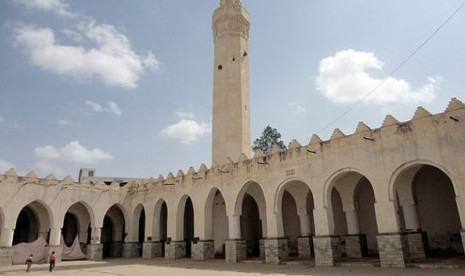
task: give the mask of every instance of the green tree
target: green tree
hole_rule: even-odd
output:
[[[254,151],[258,149],[262,150],[267,156],[271,151],[273,145],[277,145],[282,149],[286,149],[286,147],[281,139],[281,135],[277,130],[276,128],[272,128],[269,124],[264,130],[260,138],[257,138],[253,143],[252,150]]]

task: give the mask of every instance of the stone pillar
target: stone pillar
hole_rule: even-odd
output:
[[[124,242],[122,246],[122,255],[124,258],[128,258],[139,257],[139,243],[137,242]]]
[[[3,266],[7,266],[12,265],[12,261],[13,253],[14,250],[13,247],[0,247],[0,267]]]
[[[365,234],[357,234],[353,235],[347,235],[343,238],[345,238],[345,248],[347,257],[352,258],[361,258],[368,255],[368,248],[366,236]]]
[[[100,242],[101,236],[101,228],[99,227],[94,227],[93,226],[92,231],[91,243],[86,245],[86,254],[88,259],[94,261],[98,261],[102,260],[103,256],[103,246]]]
[[[260,239],[259,242],[259,257],[264,258],[265,258],[265,241],[264,239]]]
[[[87,258],[92,261],[98,261],[102,260],[103,256],[103,245],[99,243],[97,244],[88,244],[86,248],[87,248],[86,251]]]
[[[225,253],[226,263],[238,263],[247,258],[246,250],[247,248],[247,244],[246,240],[226,240],[225,243]]]
[[[238,215],[230,215],[229,217],[228,215],[229,229],[229,239],[234,240],[240,240],[241,238],[241,231],[240,216]]]
[[[45,254],[46,262],[48,262],[48,257],[54,250],[56,258],[56,263],[61,262],[62,254],[62,250],[61,239],[62,233],[61,228],[51,228],[50,231],[49,245],[45,248]]]
[[[345,211],[345,213],[347,224],[348,234],[351,235],[355,235],[360,233],[359,219],[357,211],[353,209],[354,210],[349,210]]]
[[[426,256],[426,252],[428,249],[428,243],[427,236],[426,232],[419,231],[416,231],[412,232],[408,232],[404,233],[407,239],[408,247],[410,258],[418,259],[419,258],[425,258]]]
[[[313,239],[315,254],[315,266],[333,266],[341,260],[340,236],[315,236]]]
[[[306,214],[301,214],[303,215],[299,215],[300,222],[301,236],[303,237],[310,236],[311,232],[310,227],[310,216]]]
[[[302,237],[298,237],[297,239],[298,247],[298,251],[299,257],[310,257],[314,256],[313,239],[311,236],[306,236]]]
[[[465,229],[462,229],[460,232],[461,235],[462,245],[464,249],[464,253],[465,251]]]
[[[192,247],[191,245],[192,251],[192,259],[201,261],[210,260],[214,259],[215,255],[214,254],[214,241],[212,240],[199,240],[201,241],[196,241],[192,242]]]
[[[265,255],[266,263],[269,264],[282,264],[287,262],[288,258],[288,240],[285,238],[278,238],[276,239],[265,239],[264,242]]]
[[[379,253],[380,257],[381,267],[399,267],[403,268],[406,266],[406,262],[410,262],[410,258],[408,250],[408,244],[406,235],[399,233],[385,233],[377,235]]]
[[[402,209],[404,217],[405,225],[406,230],[411,231],[411,230],[416,231],[420,229],[420,227],[416,205],[412,202],[406,202],[402,204]]]
[[[159,257],[163,257],[163,243],[161,242],[144,242],[143,245],[143,253],[142,257],[145,259],[151,259]]]
[[[0,266],[4,266],[11,265],[12,263],[13,250],[12,245],[14,230],[12,229],[7,229],[3,228],[1,232],[0,239]]]
[[[182,258],[186,258],[186,242],[184,241],[171,241],[170,243],[166,242],[165,245],[165,259],[172,260]]]

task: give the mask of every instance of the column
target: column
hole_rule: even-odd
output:
[[[352,258],[360,258],[367,255],[368,249],[367,241],[366,239],[366,235],[360,234],[360,230],[358,213],[354,208],[345,211],[346,218],[348,230],[348,235],[345,236],[345,245],[346,253],[347,257]]]
[[[314,254],[313,249],[313,239],[311,235],[310,222],[310,216],[307,214],[299,214],[300,223],[301,235],[297,238],[297,242],[298,250],[299,257],[310,257]]]
[[[330,235],[333,231],[334,227],[333,220],[333,216],[331,210],[323,207],[323,203],[315,202],[315,208],[313,213],[315,221],[315,235],[313,238],[315,261],[315,266],[334,266],[341,259],[340,238],[339,236]],[[330,211],[328,214],[328,210]]]
[[[8,229],[4,228],[1,230],[0,241],[0,266],[7,266],[12,264],[13,250],[12,243],[13,241],[14,229]]]
[[[92,230],[91,244],[87,244],[87,249],[86,254],[88,259],[90,260],[97,261],[102,260],[103,254],[103,246],[101,243],[101,227],[93,227]]]
[[[51,228],[50,231],[49,245],[45,248],[45,254],[46,262],[48,262],[48,256],[52,254],[52,252],[55,252],[56,260],[56,262],[61,262],[62,254],[62,247],[61,243],[62,229],[58,227],[59,228]]]
[[[426,232],[421,231],[418,215],[415,203],[412,201],[405,201],[402,205],[402,210],[403,212],[406,231],[406,236],[408,244],[409,253],[411,258],[426,258],[426,251],[428,247],[428,243],[427,236]]]
[[[246,250],[247,246],[246,241],[241,239],[241,235],[240,226],[241,228],[240,219],[240,215],[228,215],[229,229],[229,239],[225,241],[225,245],[226,263],[236,263],[246,259]]]

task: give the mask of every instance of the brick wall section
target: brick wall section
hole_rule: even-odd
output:
[[[169,244],[165,242],[165,259],[172,260],[176,259],[185,258],[186,256],[186,242],[184,241],[171,241]]]
[[[139,243],[135,242],[125,242],[124,244],[123,242],[122,255],[125,258],[129,258],[138,257],[139,255]]]
[[[305,236],[307,237],[298,237],[297,239],[298,247],[298,251],[299,257],[310,257],[314,256],[313,241],[313,237],[309,236]]]
[[[86,248],[86,254],[88,259],[92,261],[98,261],[102,260],[103,256],[103,245],[101,244],[88,244]]]
[[[368,250],[367,240],[365,234],[359,234],[357,235],[347,235],[344,237],[345,243],[345,250],[347,257],[352,258],[363,258],[361,257],[367,256]]]
[[[246,259],[246,254],[247,244],[246,240],[226,240],[225,243],[226,263],[236,263],[241,262],[241,261]]]
[[[289,253],[288,252],[288,240],[284,238],[280,238],[282,239],[265,239],[264,242],[265,255],[266,263],[269,264],[282,264],[287,262]]]
[[[410,258],[425,258],[426,256],[426,251],[428,247],[427,242],[427,236],[426,232],[421,232],[417,231],[419,232],[409,232],[405,233],[407,239]]]
[[[192,259],[201,261],[210,260],[214,259],[214,241],[212,240],[207,240],[203,241],[199,241],[196,243],[192,243]]]
[[[387,234],[379,234],[377,237],[380,259],[381,267],[399,267],[403,268],[406,266],[406,262],[410,261],[408,249],[408,243],[407,238],[405,234],[397,233],[389,233]]]
[[[262,258],[266,257],[265,256],[265,239],[260,239],[259,242],[259,256]]]
[[[340,236],[315,236],[313,239],[315,255],[315,266],[333,266],[341,260]]]
[[[143,256],[141,256],[145,259],[151,259],[159,257],[162,257],[163,242],[144,242],[143,247]]]
[[[0,266],[8,266],[12,264],[13,248],[11,247],[3,247],[1,248],[0,249]]]

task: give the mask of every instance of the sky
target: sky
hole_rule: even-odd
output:
[[[0,174],[13,167],[21,176],[33,170],[41,178],[53,173],[59,180],[69,175],[77,180],[79,168],[96,168],[96,176],[135,177],[146,178],[199,168],[202,163],[211,166],[211,114],[213,70],[213,48],[211,17],[220,0],[1,0],[0,9]],[[295,139],[305,146],[314,133],[327,141],[336,127],[349,136],[361,120],[373,129],[380,127],[386,115],[391,114],[400,121],[410,120],[418,106],[422,106],[434,114],[443,112],[451,98],[465,99],[465,8],[461,9],[415,54],[416,49],[423,43],[463,4],[463,0],[387,0],[315,0],[267,1],[241,0],[252,17],[249,43],[251,119],[252,143],[267,125],[277,128],[286,144]],[[349,110],[347,114],[333,121]]]

